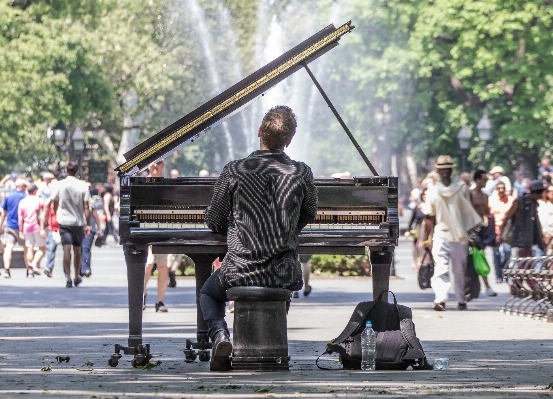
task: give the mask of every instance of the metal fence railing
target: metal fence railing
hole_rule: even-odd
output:
[[[509,263],[508,268],[504,269],[504,279],[509,283],[510,289],[510,297],[499,311],[503,313],[542,320],[546,320],[548,310],[553,309],[553,256],[545,256],[543,257],[513,258]]]

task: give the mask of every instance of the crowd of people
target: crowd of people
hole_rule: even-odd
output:
[[[0,244],[4,266],[2,274],[4,278],[11,278],[11,267],[14,250],[16,243],[24,247],[24,260],[28,279],[42,274],[51,278],[54,270],[56,249],[61,245],[63,252],[63,264],[67,288],[82,284],[82,277],[91,277],[91,249],[93,245],[100,247],[106,244],[107,235],[112,235],[117,243],[118,235],[113,223],[113,216],[119,212],[119,196],[110,183],[92,185],[77,178],[78,164],[69,161],[63,173],[44,172],[36,182],[20,177],[15,173],[7,174],[0,182],[0,227],[4,237]],[[44,268],[41,267],[41,260],[46,257]],[[71,279],[71,266],[72,260],[74,272]]]
[[[467,260],[473,248],[483,249],[487,247],[493,248],[496,283],[503,283],[503,271],[511,257],[543,256],[553,254],[553,187],[551,179],[553,172],[549,159],[544,158],[539,169],[540,177],[533,181],[517,173],[514,185],[499,165],[488,171],[478,169],[471,174],[463,173],[455,179],[451,177],[454,166],[451,156],[443,155],[437,158],[434,171],[428,174],[411,193],[409,208],[413,211],[405,236],[414,238],[413,265],[417,271],[428,252],[433,256],[434,272],[431,282],[435,294],[434,311],[445,311],[450,285],[450,271],[454,277],[454,288],[459,310],[465,310],[471,297],[467,295],[466,286]],[[482,277],[487,296],[496,296],[486,277]]]

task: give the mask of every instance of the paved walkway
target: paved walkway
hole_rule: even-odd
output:
[[[339,334],[359,301],[370,299],[371,278],[313,278],[311,296],[294,300],[289,316],[289,338],[292,363],[290,372],[268,373],[209,373],[207,363],[184,363],[182,351],[185,338],[195,338],[194,279],[180,277],[177,288],[168,290],[165,303],[170,307],[167,314],[156,313],[151,302],[144,315],[145,341],[151,343],[155,359],[162,362],[161,367],[150,371],[132,369],[129,355],[122,358],[118,368],[107,367],[107,361],[115,343],[127,344],[126,276],[121,247],[93,249],[93,276],[77,288],[66,289],[59,258],[52,280],[42,276],[31,281],[24,278],[24,269],[14,270],[12,279],[0,279],[0,398],[49,396],[59,397],[112,398],[125,396],[179,398],[275,397],[279,398],[388,397],[436,396],[457,397],[511,397],[524,398],[553,396],[546,388],[553,381],[552,348],[553,325],[528,319],[500,314],[497,310],[508,297],[506,284],[493,286],[499,293],[498,297],[479,299],[469,304],[469,311],[435,312],[429,309],[433,298],[432,292],[419,290],[410,263],[410,244],[402,242],[397,253],[398,278],[391,281],[391,288],[396,294],[399,302],[412,307],[418,335],[429,357],[449,357],[451,365],[450,371],[402,372],[320,371],[315,366],[316,356],[324,350],[325,343]],[[69,363],[57,363],[56,356],[70,356]],[[150,297],[155,297],[155,279],[149,285]],[[51,371],[40,370],[51,365]]]

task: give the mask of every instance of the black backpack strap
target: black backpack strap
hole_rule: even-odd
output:
[[[351,335],[358,329],[361,324],[367,317],[374,305],[374,301],[369,302],[362,302],[357,305],[346,327],[340,335],[331,342],[338,344],[342,343],[345,339]]]
[[[326,350],[326,351],[319,355],[316,360],[316,364],[319,369],[324,370],[339,370],[341,369],[330,368],[324,367],[319,365],[319,360],[323,355],[327,354],[331,354],[332,352],[333,351]]]

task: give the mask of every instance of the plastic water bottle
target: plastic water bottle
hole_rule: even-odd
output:
[[[372,327],[372,322],[368,320],[365,328],[361,335],[361,347],[362,351],[361,370],[373,371],[375,370],[376,346],[376,335]]]

